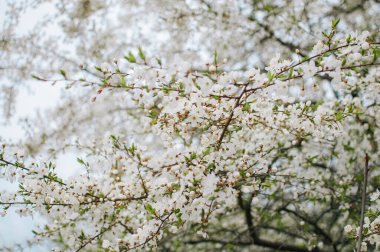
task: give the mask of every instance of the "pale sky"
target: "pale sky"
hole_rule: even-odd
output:
[[[5,143],[10,142],[16,142],[23,138],[24,134],[19,122],[21,118],[32,117],[39,111],[54,107],[59,99],[60,93],[63,88],[59,86],[53,86],[37,81],[31,80],[24,83],[18,94],[16,101],[16,108],[14,116],[10,120],[4,121],[0,115],[0,138],[4,139]],[[0,248],[4,245],[12,246],[13,244],[26,241],[26,239],[33,237],[32,230],[33,226],[38,223],[43,223],[43,219],[37,215],[33,217],[20,217],[15,213],[15,209],[10,208],[6,217],[0,217]],[[79,166],[75,160],[78,154],[71,153],[59,156],[57,160],[53,160],[57,165],[57,172],[64,178],[73,175]],[[17,31],[22,33],[27,29],[31,28],[35,21],[34,17],[43,15],[43,13],[50,10],[46,7],[26,14],[21,21],[23,27]],[[0,191],[17,189],[17,185],[9,183],[0,179]],[[2,27],[4,20],[5,4],[5,0],[0,0],[0,27]],[[34,247],[25,251],[42,251],[48,249],[41,247]],[[4,82],[0,77],[0,85],[9,85],[6,80]]]

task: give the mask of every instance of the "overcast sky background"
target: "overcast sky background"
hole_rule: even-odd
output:
[[[13,117],[5,121],[3,116],[0,112],[0,139],[4,139],[5,143],[20,141],[24,136],[24,133],[19,123],[21,119],[27,117],[32,118],[38,111],[42,111],[55,106],[60,97],[60,93],[64,90],[63,87],[47,85],[48,84],[31,80],[24,83],[22,88],[18,93],[16,100],[16,109]],[[0,247],[5,245],[10,246],[16,243],[21,243],[33,237],[32,230],[34,225],[43,223],[43,219],[37,215],[32,217],[20,217],[15,213],[15,209],[10,208],[6,217],[0,217]],[[53,160],[57,165],[57,172],[64,178],[73,175],[79,166],[76,160],[77,154],[73,153],[68,153],[59,156],[57,160]],[[49,9],[45,8],[26,13],[21,21],[21,28],[17,31],[21,33],[31,28],[36,20],[35,18],[44,14]],[[0,179],[0,191],[8,191],[17,189],[17,186]],[[6,4],[4,0],[0,0],[0,27],[2,27],[5,19],[5,6]],[[0,85],[16,85],[16,83],[11,83],[3,78],[0,71]],[[48,248],[34,247],[25,251],[43,251]]]

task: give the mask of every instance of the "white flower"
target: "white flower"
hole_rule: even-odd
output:
[[[340,85],[342,81],[342,77],[340,73],[339,72],[335,72],[333,71],[329,73],[329,76],[332,77],[332,81],[331,82],[336,85]]]
[[[307,63],[303,68],[304,73],[303,77],[306,79],[311,77],[315,75],[318,71],[318,67],[315,66],[315,62],[314,61],[310,61],[308,65]]]
[[[367,243],[366,242],[362,242],[361,247],[361,251],[365,252],[365,250],[366,252],[368,248],[367,247]]]
[[[321,249],[323,248],[324,244],[321,240],[319,243],[318,241],[317,247]]]
[[[209,65],[208,69],[209,73],[213,73],[212,74],[216,72],[216,66],[211,64],[212,65]]]
[[[368,50],[370,47],[370,46],[368,42],[365,42],[361,44],[361,48],[364,50]]]
[[[246,194],[251,193],[255,190],[254,189],[252,186],[245,186],[245,185],[241,187],[241,191],[244,193],[248,193]]]
[[[197,231],[197,234],[202,236],[203,238],[207,239],[208,238],[208,234],[205,232],[201,230]]]
[[[212,194],[215,190],[217,186],[217,182],[219,181],[218,177],[213,173],[212,173],[210,174],[209,174],[203,179],[202,184],[203,190],[203,194],[204,196],[208,196]]]
[[[100,65],[100,69],[104,72],[108,72],[111,68],[110,64],[106,62],[104,62]]]
[[[370,32],[368,31],[364,31],[357,37],[358,41],[362,44],[365,43],[367,39],[370,35]]]
[[[374,201],[378,199],[380,195],[380,191],[378,190],[376,190],[376,193],[375,191],[372,195],[371,193],[370,200],[373,201]]]
[[[361,60],[362,56],[361,53],[352,53],[354,54],[350,54],[348,57],[350,62],[354,63],[360,60]]]
[[[329,69],[335,69],[341,66],[341,61],[337,60],[334,56],[330,56],[324,59],[324,66],[328,68]]]
[[[109,248],[110,246],[111,245],[109,240],[103,240],[102,245],[103,248]]]
[[[313,48],[313,53],[315,54],[319,54],[323,52],[328,50],[328,46],[323,43],[322,41],[318,41],[316,45]]]
[[[344,232],[347,233],[349,233],[353,231],[353,227],[350,225],[346,225],[344,228]]]

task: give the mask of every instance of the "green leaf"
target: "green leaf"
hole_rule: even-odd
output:
[[[293,74],[294,69],[292,68],[290,68],[288,78],[290,78],[294,75]]]
[[[341,121],[344,117],[344,115],[342,111],[338,111],[335,116],[335,117],[337,121]]]
[[[133,143],[129,149],[129,151],[130,151],[132,155],[134,155],[136,150],[138,149],[136,147]]]
[[[89,165],[89,163],[85,162],[83,159],[79,158],[77,158],[77,162],[82,165],[88,167]]]
[[[113,135],[110,136],[113,146],[114,147],[117,149],[120,149],[119,138]]]
[[[267,5],[264,5],[263,9],[268,12],[271,12],[273,10],[273,6],[269,4],[265,4]]]
[[[203,156],[206,156],[210,154],[211,150],[211,149],[209,146],[205,151],[204,149]]]
[[[78,237],[81,241],[85,240],[86,237],[83,231],[81,231],[81,233],[79,237]]]
[[[126,81],[124,77],[125,76],[120,76],[120,83],[121,87],[125,88],[126,86]]]
[[[380,54],[380,48],[378,47],[374,47],[372,48],[373,54],[373,62],[377,62],[375,61],[379,58]]]
[[[352,41],[352,38],[350,34],[346,39],[346,42],[349,43]]]
[[[148,213],[153,214],[157,213],[156,212],[156,211],[150,204],[146,204],[145,206],[145,210],[146,209]]]
[[[342,66],[345,66],[347,62],[347,59],[345,57],[342,62]]]
[[[32,74],[31,77],[37,80],[42,81],[46,81],[46,80],[36,75]]]
[[[216,168],[214,163],[210,163],[207,167],[207,171],[210,172],[214,170],[216,169],[214,168]]]
[[[65,71],[66,70],[60,69],[60,74],[65,78],[63,79],[67,79],[67,75]]]
[[[229,243],[225,245],[225,248],[229,251],[234,251],[235,249],[234,245],[230,243]]]
[[[157,65],[158,63],[160,67],[162,67],[162,63],[160,58],[156,57]]]
[[[142,47],[138,47],[138,53],[140,58],[145,62],[146,61],[146,57],[141,48]]]
[[[196,153],[192,152],[190,156],[190,159],[193,160],[197,157]]]
[[[97,66],[95,66],[95,69],[100,72],[103,72],[101,68]]]
[[[268,181],[266,181],[261,184],[262,187],[266,187],[270,188],[272,185],[272,183]]]
[[[332,22],[332,29],[336,29],[340,21],[340,19],[333,19]]]
[[[275,76],[275,74],[270,72],[267,73],[268,81],[271,82]]]
[[[218,62],[218,54],[216,49],[214,52],[214,65],[217,66]]]
[[[136,63],[137,61],[134,55],[130,52],[129,52],[128,56],[125,56],[124,58],[131,63]]]
[[[193,82],[195,86],[198,90],[201,90],[201,88],[199,84],[195,81]]]
[[[250,104],[247,102],[245,103],[244,104],[242,110],[245,112],[249,112],[250,108]]]

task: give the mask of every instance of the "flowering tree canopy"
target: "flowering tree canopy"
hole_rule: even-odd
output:
[[[356,248],[360,251],[380,249],[380,34],[380,2],[375,0],[359,1],[258,0],[220,1],[197,0],[165,1],[36,0],[32,1],[9,1],[0,42],[1,72],[8,84],[3,86],[4,115],[12,116],[12,101],[25,80],[32,78],[44,84],[65,85],[68,89],[55,109],[32,120],[34,126],[28,129],[30,137],[19,143],[4,143],[0,152],[0,178],[18,184],[18,191],[0,193],[0,215],[16,210],[22,216],[40,214],[46,218],[47,224],[34,230],[35,238],[27,242],[31,246],[46,240],[55,245],[53,251],[128,251],[133,250],[194,251],[351,251]],[[75,176],[63,179],[57,175],[53,158],[69,148],[86,153],[86,158],[77,158],[83,169]],[[37,18],[31,28],[20,31],[27,18],[37,11],[47,13]]]

